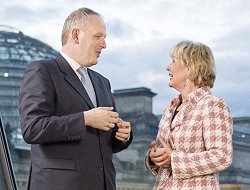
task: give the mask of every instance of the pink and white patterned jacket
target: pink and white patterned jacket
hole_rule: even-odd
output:
[[[229,108],[222,99],[212,95],[210,87],[203,87],[188,95],[188,96],[186,105],[176,115],[172,122],[171,121],[175,110],[180,101],[180,95],[172,100],[170,105],[164,113],[159,124],[159,129],[157,137],[160,137],[170,144],[173,150],[171,157],[171,167],[167,168],[155,168],[154,166],[150,165],[148,152],[145,159],[146,168],[156,176],[156,180],[153,189],[158,190],[218,190],[219,186],[218,171],[224,170],[232,164],[232,135],[233,121],[230,115]]]

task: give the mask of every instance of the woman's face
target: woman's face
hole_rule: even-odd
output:
[[[171,64],[168,65],[166,69],[169,73],[170,79],[169,83],[169,87],[172,87],[179,91],[180,91],[185,88],[186,78],[187,80],[188,74],[188,68],[184,63],[183,61],[173,56]]]

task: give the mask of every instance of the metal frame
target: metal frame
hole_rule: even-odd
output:
[[[12,162],[10,154],[7,140],[4,127],[1,116],[0,117],[0,189],[3,190],[18,190],[16,182],[16,180],[14,172],[12,165]]]

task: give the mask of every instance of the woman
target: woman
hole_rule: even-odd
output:
[[[201,43],[196,43],[189,41],[182,41],[175,46],[171,53],[172,62],[167,68],[170,78],[169,86],[176,89],[180,94],[171,101],[170,105],[163,114],[159,125],[159,129],[156,141],[153,141],[145,159],[146,168],[156,176],[156,180],[153,189],[156,190],[164,189],[179,190],[200,190],[207,189],[215,190],[219,189],[218,171],[223,170],[230,166],[232,159],[232,130],[233,122],[228,107],[222,99],[211,95],[211,89],[214,85],[215,77],[215,71],[214,58],[211,49],[207,46]]]

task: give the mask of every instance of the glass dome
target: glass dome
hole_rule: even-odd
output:
[[[23,139],[20,136],[18,105],[19,88],[21,84],[24,71],[27,66],[31,61],[41,59],[47,59],[55,56],[59,53],[53,49],[49,46],[42,42],[29,36],[24,35],[21,31],[15,28],[7,26],[0,25],[0,113],[2,117],[3,122],[7,129],[13,131],[12,135],[16,136],[11,139],[18,142],[13,143],[17,149]],[[24,145],[18,148],[24,148]]]

